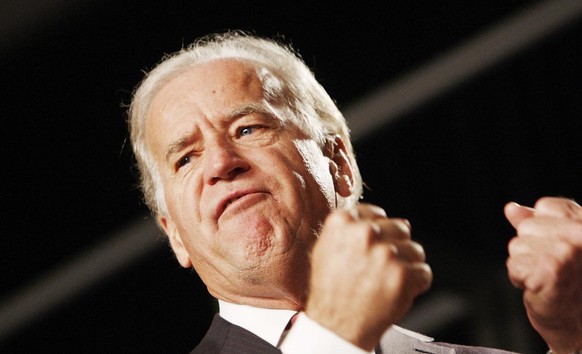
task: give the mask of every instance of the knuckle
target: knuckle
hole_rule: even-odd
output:
[[[377,241],[378,237],[378,230],[373,223],[365,222],[360,222],[353,226],[355,227],[354,233],[358,239],[359,239],[368,246],[373,244]]]
[[[542,197],[535,203],[534,208],[537,211],[541,212],[555,215],[559,215],[566,218],[577,219],[582,219],[582,207],[572,199],[552,197]]]
[[[362,225],[362,231],[366,240],[373,241],[375,240],[380,233],[380,230],[379,230],[377,225],[371,222],[370,223],[366,223]]]
[[[424,262],[426,259],[426,254],[423,247],[419,244],[415,242],[412,242],[412,246],[414,257],[415,255],[415,260],[418,261]]]
[[[410,239],[410,228],[407,223],[400,219],[395,219],[390,221],[391,228],[395,234],[397,234],[399,238]]]
[[[424,264],[425,266],[423,270],[423,275],[422,279],[423,281],[420,288],[420,292],[424,292],[428,290],[432,284],[433,276],[432,270],[428,264]]]
[[[582,251],[569,243],[561,242],[556,245],[558,257],[557,258],[557,263],[555,266],[561,269],[565,267],[570,264],[575,264],[576,260],[580,258]]]
[[[508,257],[506,261],[506,267],[511,277],[515,277],[517,272],[517,268],[518,268],[516,265],[517,262],[515,258],[509,257]]]
[[[363,204],[365,205],[368,212],[372,215],[381,217],[385,217],[387,216],[386,211],[382,208],[376,205],[370,204]]]
[[[539,225],[540,221],[536,218],[529,218],[524,220],[517,226],[516,230],[518,235],[522,236],[527,235],[531,235],[536,234],[539,227]]]
[[[326,223],[330,225],[337,226],[342,226],[346,224],[350,221],[350,215],[348,211],[346,210],[335,210],[328,215],[326,219]]]
[[[391,261],[396,260],[399,258],[399,253],[400,253],[397,246],[396,245],[391,243],[387,243],[384,247],[385,251],[385,258],[387,261]]]
[[[557,199],[553,197],[543,197],[539,199],[538,199],[534,205],[534,209],[539,210],[544,210],[551,209],[553,205],[555,205]]]
[[[364,235],[366,239],[375,239],[378,233],[378,229],[375,227],[373,223],[362,223],[361,226],[362,230],[362,234]]]
[[[405,219],[393,219],[393,221],[403,232],[408,233],[411,231],[411,225],[409,221]]]
[[[565,205],[566,209],[566,213],[568,217],[575,219],[582,220],[582,207],[577,203],[573,200],[567,200]]]
[[[511,239],[508,244],[508,251],[510,255],[516,254],[521,248],[522,241],[523,240],[517,237],[515,237]]]

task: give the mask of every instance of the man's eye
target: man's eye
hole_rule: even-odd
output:
[[[256,146],[263,146],[270,143],[275,137],[276,129],[273,129],[271,125],[261,123],[253,124],[252,123],[248,125],[241,125],[235,129],[235,133],[232,137],[237,143],[245,145]]]
[[[256,128],[252,126],[247,126],[242,128],[241,128],[239,132],[239,136],[244,136],[252,134],[254,132]]]
[[[183,157],[177,162],[176,166],[178,169],[186,165],[191,162],[191,156],[189,155],[187,155]]]

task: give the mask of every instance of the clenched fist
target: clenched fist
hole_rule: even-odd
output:
[[[324,224],[319,238],[313,250],[310,289],[306,310],[308,316],[347,340],[365,350],[372,350],[388,327],[403,318],[410,308],[415,297],[429,289],[432,279],[432,273],[430,268],[425,262],[424,250],[419,244],[411,240],[410,225],[406,220],[388,218],[381,208],[367,204],[362,204],[350,210],[337,210],[330,214]]]
[[[514,285],[524,290],[523,299],[530,322],[543,338],[555,354],[571,353],[582,349],[582,207],[573,201],[561,198],[541,198],[532,209],[510,202],[505,208],[505,215],[517,231],[517,236],[513,238],[509,244],[509,255],[507,266],[510,279]]]

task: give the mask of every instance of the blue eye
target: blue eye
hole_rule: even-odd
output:
[[[244,127],[240,129],[239,135],[242,136],[244,136],[249,135],[253,133],[255,128],[250,126],[246,127]]]

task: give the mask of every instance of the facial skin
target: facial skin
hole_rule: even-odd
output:
[[[330,149],[321,149],[290,122],[283,123],[266,108],[262,86],[252,64],[233,60],[217,60],[201,64],[173,79],[161,89],[152,102],[146,123],[146,140],[160,173],[169,215],[157,216],[182,266],[195,268],[213,296],[228,301],[258,306],[302,309],[305,303],[309,273],[309,255],[322,222],[335,205],[336,191],[345,197],[351,193],[351,170],[340,138]],[[342,171],[338,179],[331,178]]]

